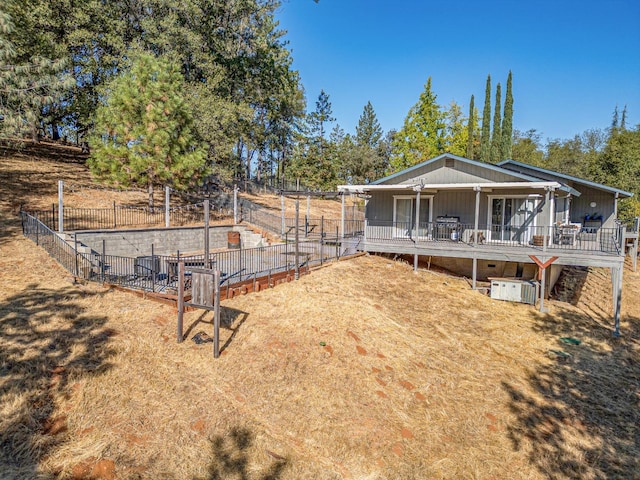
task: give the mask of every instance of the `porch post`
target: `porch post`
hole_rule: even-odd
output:
[[[617,192],[615,192],[614,199],[614,218],[618,219],[617,218],[618,212],[618,207],[619,193]]]
[[[552,216],[554,208],[552,208],[553,198],[553,189],[550,187],[546,187],[546,210],[548,217],[548,223],[546,228],[546,232],[543,232],[543,237],[546,239],[543,242],[543,251],[546,251],[548,245],[550,246],[552,241],[553,225],[553,220]]]
[[[170,188],[169,186],[165,186],[165,227],[168,228],[170,227]]]
[[[416,208],[415,231],[415,235],[414,242],[417,241],[419,234],[419,223],[420,203],[421,191],[420,187],[413,187],[416,192]],[[417,251],[414,255],[414,272],[417,272],[418,268],[418,255]]]
[[[367,238],[367,230],[368,226],[367,211],[370,195],[365,194],[365,200],[364,204],[365,208],[364,223],[364,228],[363,239],[366,244]]]
[[[478,240],[479,216],[480,206],[480,200],[481,186],[475,186],[474,189],[476,193],[475,210],[474,236],[474,245],[477,246]],[[474,256],[474,270],[473,287],[475,290],[475,270],[477,266],[477,261]]]

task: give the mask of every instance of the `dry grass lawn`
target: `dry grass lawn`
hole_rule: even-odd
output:
[[[549,314],[541,314],[529,306],[495,301],[471,289],[465,280],[423,270],[415,274],[409,265],[369,255],[323,267],[293,283],[223,302],[222,356],[214,361],[211,344],[197,345],[189,339],[200,330],[211,333],[211,313],[191,312],[187,315],[188,340],[178,345],[175,340],[176,314],[173,308],[94,284],[73,284],[68,274],[41,250],[21,236],[15,212],[20,203],[46,204],[58,177],[83,175],[82,166],[2,157],[0,167],[0,477],[8,479],[88,478],[117,479],[491,479],[640,478],[640,274],[626,271],[621,339],[611,338],[610,296],[603,283],[587,284],[583,300],[576,305],[551,301]],[[561,337],[579,338],[580,345],[563,344]],[[550,352],[554,349],[572,354],[565,361]],[[16,183],[16,169],[24,173],[24,183]]]

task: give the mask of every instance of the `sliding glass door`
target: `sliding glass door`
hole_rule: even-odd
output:
[[[528,243],[532,236],[535,225],[536,202],[539,200],[535,197],[508,197],[491,197],[489,206],[490,228],[490,240],[495,241],[505,241],[523,243]]]
[[[416,216],[416,196],[398,195],[394,197],[394,210],[393,214],[394,238],[414,238],[426,236],[428,223],[431,221],[432,196],[421,196],[420,203],[420,211],[419,215],[420,229],[417,233],[415,229]]]

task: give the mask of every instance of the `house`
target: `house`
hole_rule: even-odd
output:
[[[541,307],[548,292],[565,265],[606,267],[611,269],[617,333],[624,258],[624,227],[617,222],[617,201],[634,195],[629,192],[510,160],[495,165],[480,162],[449,154],[444,154],[366,185],[345,185],[338,187],[341,192],[364,195],[366,205],[365,220],[360,249],[368,252],[391,253],[413,256],[415,269],[420,258],[428,258],[429,262],[471,277],[475,289],[477,280],[500,277],[540,278],[542,284]]]

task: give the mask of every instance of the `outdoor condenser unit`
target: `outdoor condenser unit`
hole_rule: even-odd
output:
[[[535,305],[537,299],[539,295],[539,286],[537,282],[530,280],[525,280],[513,278],[490,278],[491,284],[491,298],[496,299]]]

